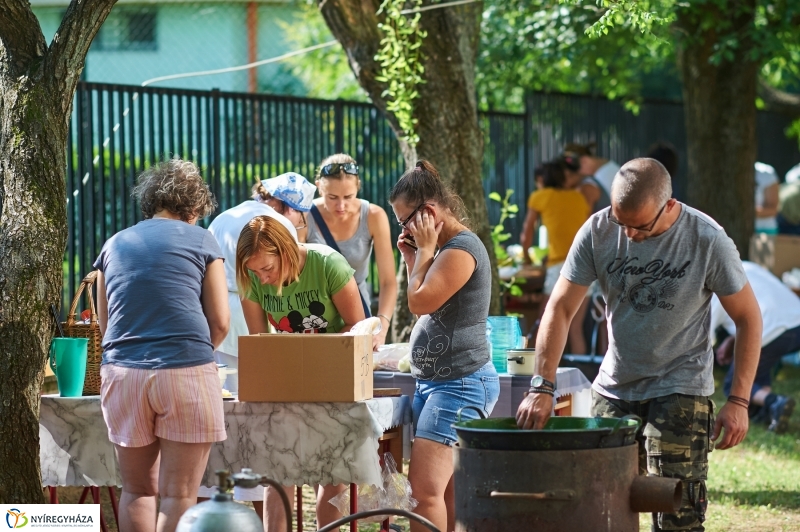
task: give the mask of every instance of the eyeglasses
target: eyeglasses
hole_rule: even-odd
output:
[[[321,167],[320,172],[320,176],[329,176],[338,175],[342,171],[350,175],[354,175],[358,176],[359,172],[359,166],[355,163],[332,163]]]
[[[613,223],[625,229],[625,228],[634,230],[638,232],[642,232],[647,233],[652,232],[656,224],[666,207],[669,202],[669,199],[661,208],[656,216],[652,222],[644,226],[635,227],[626,225],[622,223],[618,220],[612,215],[610,209],[608,215],[608,220]]]
[[[418,207],[414,209],[411,213],[405,220],[398,222],[401,227],[405,228],[406,225],[423,206],[430,205],[426,203],[421,203]]]
[[[303,224],[294,228],[297,230],[299,230],[307,228],[307,224],[306,220],[305,215],[302,211],[298,211],[300,215],[302,223]]]

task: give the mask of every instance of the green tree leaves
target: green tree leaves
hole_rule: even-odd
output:
[[[382,95],[387,99],[387,110],[394,114],[403,133],[405,141],[414,147],[420,139],[415,132],[417,120],[414,116],[414,102],[419,96],[417,86],[425,82],[423,76],[424,70],[421,46],[426,33],[419,28],[421,13],[412,11],[422,6],[422,0],[384,0],[377,13],[386,15],[384,21],[377,26],[384,36],[380,43],[380,48],[374,59],[381,65],[381,71],[375,79],[387,85]],[[410,13],[404,11],[405,5],[411,5]]]

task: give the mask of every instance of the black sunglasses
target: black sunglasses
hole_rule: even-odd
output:
[[[405,220],[398,222],[401,227],[405,228],[406,225],[422,207],[428,205],[427,203],[422,203],[410,213],[410,214]]]
[[[622,223],[618,220],[612,215],[610,209],[608,215],[608,220],[613,223],[623,228],[623,229],[627,228],[632,229],[638,232],[643,232],[648,233],[652,231],[656,224],[666,207],[669,202],[669,199],[661,208],[653,221],[645,226],[635,227],[629,226]]]
[[[329,176],[338,175],[342,171],[350,175],[359,175],[359,166],[355,163],[332,163],[321,167],[320,172],[320,176]]]

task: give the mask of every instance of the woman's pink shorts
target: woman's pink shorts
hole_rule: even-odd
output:
[[[101,404],[103,415],[109,430],[109,440],[113,443],[125,447],[140,447],[154,443],[158,438],[185,443],[201,443],[222,441],[226,439],[221,388],[216,364],[212,362],[204,365],[183,368],[146,370],[107,364],[101,365]]]

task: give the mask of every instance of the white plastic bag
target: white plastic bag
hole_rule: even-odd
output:
[[[386,452],[384,456],[384,466],[382,470],[382,478],[383,486],[362,485],[358,487],[358,512],[385,508],[390,508],[411,511],[417,506],[418,502],[412,496],[410,484],[405,476],[397,471],[396,463],[391,453]],[[346,490],[328,501],[344,516],[350,515],[350,490]],[[389,517],[380,515],[358,520],[360,522],[380,522]]]
[[[401,360],[406,357],[410,357],[410,343],[398,343],[396,344],[386,344],[378,347],[377,351],[373,352],[373,367],[374,371],[393,371],[391,372],[403,371],[398,367]]]
[[[358,322],[347,332],[343,335],[374,335],[378,333],[382,330],[382,324],[380,318],[376,317],[371,317]]]

